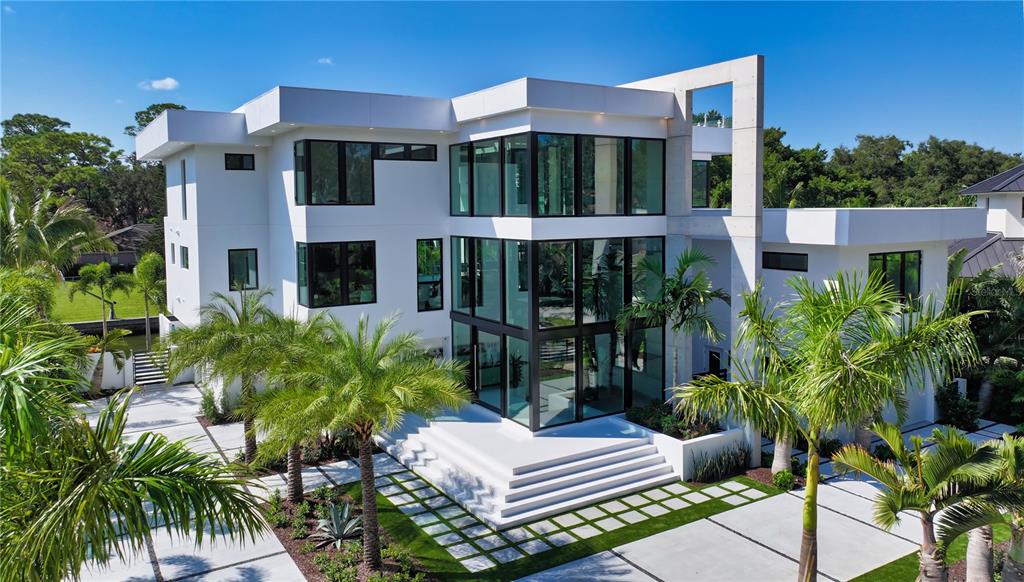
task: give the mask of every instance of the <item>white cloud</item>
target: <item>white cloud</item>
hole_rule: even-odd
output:
[[[180,84],[179,81],[171,77],[164,77],[166,78],[139,82],[138,86],[144,90],[156,90],[163,91],[174,90],[178,88]]]
[[[317,58],[317,63],[323,65],[334,65],[332,57],[322,57],[318,59]]]
[[[16,12],[14,8],[8,5],[4,5],[3,8],[3,12],[6,14],[15,14],[15,11]]]

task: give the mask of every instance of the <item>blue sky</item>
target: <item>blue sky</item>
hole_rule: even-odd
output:
[[[892,134],[917,142],[932,134],[1014,152],[1024,151],[1024,20],[1021,3],[909,3],[540,4],[116,3],[43,3],[3,2],[0,19],[0,115],[34,111],[65,118],[73,128],[108,135],[118,147],[131,148],[131,141],[120,133],[135,111],[155,102],[174,101],[194,109],[230,110],[277,84],[449,97],[524,76],[616,84],[755,53],[766,57],[766,122],[788,130],[787,142],[795,146],[852,144],[858,133]],[[729,94],[720,90],[697,98],[695,108],[725,105]]]

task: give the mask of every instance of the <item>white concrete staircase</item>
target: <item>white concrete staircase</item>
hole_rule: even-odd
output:
[[[166,384],[167,380],[164,370],[166,363],[167,356],[166,352],[152,352],[140,351],[134,353],[134,385],[141,386],[160,384]]]
[[[587,438],[574,435],[561,439],[557,436],[530,437],[527,430],[507,420],[492,420],[479,425],[480,438],[467,438],[467,430],[460,435],[451,421],[427,423],[417,418],[408,420],[400,431],[382,434],[381,446],[402,463],[428,480],[481,520],[495,527],[504,528],[526,523],[600,501],[677,480],[678,476],[647,438],[619,438],[604,435]],[[512,447],[519,451],[530,446],[538,448],[536,458],[521,462],[504,458]],[[603,426],[619,426],[609,419]]]

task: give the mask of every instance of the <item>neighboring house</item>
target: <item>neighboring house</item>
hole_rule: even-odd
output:
[[[954,241],[949,250],[950,255],[962,248],[968,248],[961,272],[964,276],[974,276],[987,269],[993,268],[1008,276],[1016,276],[1019,257],[1024,251],[1024,163],[1015,167],[961,190],[962,195],[977,196],[976,207],[986,209],[986,236]]]
[[[324,309],[351,325],[364,313],[375,319],[401,311],[401,330],[419,330],[428,343],[470,366],[469,385],[478,401],[454,421],[412,424],[384,440],[397,455],[493,524],[507,525],[665,480],[691,461],[651,448],[652,436],[616,418],[626,407],[664,401],[671,373],[671,339],[662,328],[615,331],[613,321],[618,310],[650,285],[635,264],[647,257],[671,270],[681,249],[697,245],[718,260],[709,271],[715,285],[732,291],[732,305],[716,304],[713,311],[727,337],[717,344],[679,336],[681,382],[696,373],[728,371],[732,332],[739,325],[740,293],[762,279],[771,298],[786,298],[785,279],[798,274],[824,284],[838,271],[883,269],[903,294],[945,294],[948,242],[985,234],[985,212],[976,208],[872,209],[762,209],[763,57],[753,56],[618,86],[604,86],[525,78],[449,99],[277,87],[229,112],[167,110],[136,137],[138,158],[163,161],[167,170],[167,254],[168,308],[179,321],[162,320],[162,327],[196,324],[200,305],[215,291],[269,287],[274,310],[301,318]],[[732,84],[732,128],[694,127],[689,121],[694,91]],[[708,159],[731,153],[731,209],[706,209]],[[909,420],[933,420],[936,414],[930,386],[912,397]],[[751,447],[755,463],[761,448],[758,434],[738,431]]]
[[[73,271],[75,274],[84,265],[108,262],[115,271],[131,271],[137,263],[141,255],[140,249],[151,234],[158,230],[162,226],[155,224],[140,223],[109,232],[105,237],[113,242],[117,250],[111,253],[103,252],[86,252],[79,257],[74,266]]]

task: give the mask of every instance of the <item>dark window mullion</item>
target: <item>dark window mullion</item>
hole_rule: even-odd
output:
[[[538,150],[537,133],[531,131],[529,134],[529,147],[530,169],[531,193],[529,201],[529,213],[530,217],[535,218],[539,216],[539,205],[538,203],[539,191],[537,163],[538,159]]]
[[[347,179],[346,164],[346,142],[337,142],[338,157],[339,189],[339,204],[344,205],[348,205]]]
[[[628,137],[625,139],[624,154],[624,192],[623,211],[625,215],[633,215],[632,174],[632,165],[633,151],[632,138]]]
[[[582,216],[582,195],[583,191],[582,184],[582,139],[578,133],[573,136],[573,154],[574,158],[573,171],[573,216]]]

